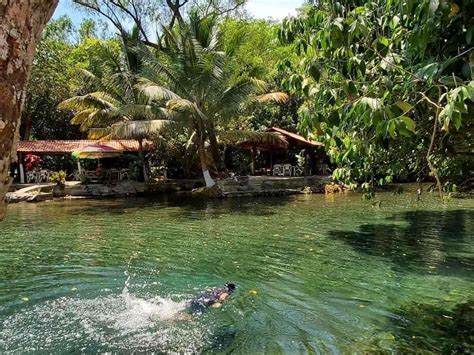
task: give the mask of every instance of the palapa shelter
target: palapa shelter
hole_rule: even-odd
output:
[[[61,155],[71,156],[74,152],[79,159],[84,159],[84,154],[95,159],[110,156],[117,156],[123,153],[138,153],[139,149],[139,143],[135,140],[110,140],[106,141],[88,140],[34,140],[30,141],[20,141],[17,150],[19,166],[20,182],[25,183],[25,169],[23,165],[23,157],[27,154],[56,156]],[[154,149],[153,142],[144,139],[143,144],[143,151],[150,151]],[[89,152],[83,150],[89,150]]]
[[[285,159],[288,160],[288,152],[294,150],[304,150],[305,157],[307,162],[304,171],[305,176],[318,172],[317,161],[322,162],[326,160],[326,155],[324,151],[324,144],[313,140],[309,140],[302,136],[277,127],[270,127],[267,131],[275,134],[275,140],[266,140],[252,139],[239,143],[238,146],[244,149],[250,150],[252,159],[252,166],[251,164],[252,175],[256,175],[256,156],[259,151],[266,152],[269,156],[270,162],[269,160],[270,169],[266,169],[266,171],[273,171],[273,167],[278,157],[285,153]]]

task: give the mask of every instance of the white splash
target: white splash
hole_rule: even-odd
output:
[[[160,352],[174,351],[181,352],[199,352],[207,341],[208,329],[202,322],[196,320],[185,322],[174,321],[182,318],[176,317],[186,309],[186,301],[175,301],[170,298],[157,297],[145,299],[129,293],[130,275],[126,272],[127,278],[122,293],[92,298],[63,297],[43,302],[23,309],[0,322],[0,350],[47,351],[65,347],[69,351],[78,351],[97,350],[138,351],[153,349]]]
[[[131,276],[127,271],[125,271],[126,279],[124,287],[122,291],[121,296],[125,302],[127,309],[124,315],[126,319],[124,324],[133,328],[137,328],[150,321],[162,320],[161,321],[175,320],[179,314],[185,311],[187,301],[174,301],[170,298],[157,297],[146,300],[141,298],[136,297],[129,292],[129,287]]]

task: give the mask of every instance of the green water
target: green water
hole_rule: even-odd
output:
[[[414,194],[381,193],[377,196],[382,202],[380,207],[373,207],[355,195],[316,195],[281,198],[207,201],[195,201],[182,197],[165,197],[153,200],[143,199],[56,202],[9,205],[7,218],[0,226],[0,352],[38,352],[49,353],[109,351],[124,352],[302,353],[404,352],[419,349],[434,352],[473,351],[474,199],[456,199],[444,204],[427,195],[418,203]],[[172,319],[194,294],[230,280],[239,288],[222,309],[212,310],[185,322]]]

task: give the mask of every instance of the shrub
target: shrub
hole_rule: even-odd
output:
[[[66,180],[66,173],[62,170],[60,170],[60,171],[52,173],[49,179],[50,179],[51,182],[55,183],[59,186],[65,186]]]

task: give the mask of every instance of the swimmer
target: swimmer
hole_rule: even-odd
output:
[[[187,320],[191,319],[191,314],[202,314],[206,309],[211,308],[221,308],[225,300],[235,291],[236,287],[235,283],[227,283],[223,286],[225,287],[215,288],[208,291],[198,295],[191,300],[188,304],[187,312],[181,312],[176,316],[175,320]]]
[[[226,283],[222,288],[216,288],[201,294],[192,299],[190,303],[190,307],[191,313],[200,313],[204,312],[208,308],[221,308],[224,302],[236,288],[235,284],[231,283]]]

